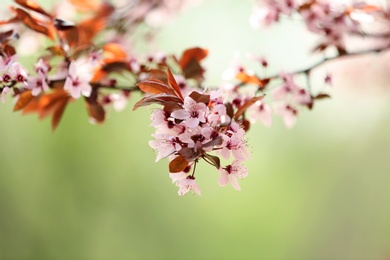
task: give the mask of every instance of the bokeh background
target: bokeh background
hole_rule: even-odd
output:
[[[279,118],[274,118],[274,124],[270,129],[256,124],[247,135],[252,159],[246,163],[250,175],[240,183],[243,191],[237,192],[230,186],[222,188],[217,185],[218,173],[207,165],[200,166],[198,173],[202,196],[179,197],[168,176],[167,161],[154,163],[155,155],[147,143],[153,130],[149,125],[150,108],[132,111],[131,107],[138,97],[134,96],[127,110],[120,113],[112,112],[104,126],[89,125],[83,103],[77,102],[67,108],[63,120],[55,133],[51,132],[49,120],[40,122],[35,115],[25,116],[12,112],[12,103],[0,106],[0,259],[287,259],[362,260],[390,258],[390,99],[389,54],[382,54],[325,65],[323,69],[334,73],[334,86],[328,90],[334,97],[317,103],[313,112],[303,110],[294,129],[287,130]],[[208,83],[213,87],[220,82],[220,75],[228,65],[235,51],[246,52],[263,55],[269,59],[272,71],[296,69],[308,66],[321,57],[310,55],[310,49],[317,40],[314,36],[306,33],[299,21],[289,21],[262,31],[255,31],[249,27],[249,16],[252,10],[252,1],[220,0],[208,0],[173,19],[157,36],[155,45],[161,50],[178,54],[186,48],[194,46],[207,47],[211,53],[206,62]],[[313,83],[323,84],[319,76]]]

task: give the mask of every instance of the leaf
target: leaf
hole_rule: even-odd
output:
[[[96,102],[90,102],[89,103],[88,98],[86,104],[88,113],[91,119],[93,119],[93,122],[96,123],[103,123],[105,119],[105,111],[102,105],[95,101]]]
[[[184,169],[188,166],[188,162],[183,156],[179,155],[179,156],[172,160],[169,165],[169,169],[170,173],[178,173],[184,171]]]
[[[4,43],[9,41],[13,36],[14,35],[14,31],[12,30],[8,30],[8,31],[0,33],[0,43]]]
[[[107,2],[103,2],[100,6],[93,17],[85,20],[81,22],[78,26],[79,34],[79,44],[82,45],[88,44],[92,41],[93,37],[103,29],[106,27],[107,20],[108,18],[113,12],[115,10],[113,6]]]
[[[75,24],[73,22],[69,22],[61,19],[59,18],[54,18],[53,21],[53,23],[56,29],[60,31],[65,31],[70,29],[75,28]]]
[[[14,107],[13,111],[18,111],[22,109],[27,105],[30,103],[30,102],[34,97],[31,90],[26,90],[28,91],[25,91],[20,94],[19,93],[19,97]]]
[[[318,95],[313,98],[317,100],[330,98],[332,97],[328,94],[323,93],[319,94]]]
[[[167,105],[174,107],[177,109],[182,109],[181,104],[183,104],[182,100],[175,96],[163,93],[161,94],[154,95],[148,96],[143,98],[134,105],[133,110],[135,110],[139,108],[139,107],[146,106],[153,104],[159,104],[164,106]]]
[[[196,91],[194,91],[188,96],[190,97],[195,101],[198,103],[203,103],[207,105],[209,104],[210,100],[210,95],[205,95],[200,93]]]
[[[198,63],[195,59],[191,59],[186,68],[183,69],[184,77],[187,79],[194,79],[198,80],[203,78],[204,69],[201,66],[199,62]]]
[[[199,63],[202,60],[208,55],[208,50],[197,47],[189,49],[188,49],[184,51],[179,61],[179,63],[182,69],[185,70],[185,69],[189,64],[192,61],[190,60],[194,60]]]
[[[352,12],[357,11],[368,13],[378,12],[382,11],[382,8],[378,6],[373,5],[369,5],[363,2],[359,3],[361,4],[355,4],[355,5],[348,8],[345,12],[345,14],[350,15]]]
[[[237,120],[246,110],[248,108],[252,105],[258,101],[263,99],[265,97],[263,96],[256,96],[258,97],[253,97],[245,102],[245,103],[238,108],[234,116],[234,119]]]
[[[225,103],[226,111],[227,115],[231,118],[235,117],[234,116],[234,110],[232,105],[229,101],[228,103]]]
[[[248,132],[250,128],[250,121],[245,119],[244,120],[243,119],[241,123],[240,121],[240,124],[245,132]]]
[[[30,10],[37,12],[50,18],[52,18],[52,16],[48,13],[40,6],[35,1],[31,0],[14,0],[16,3]]]
[[[202,157],[206,162],[212,165],[218,169],[220,168],[220,158],[216,156],[210,155],[206,153]]]
[[[198,157],[199,155],[199,151],[198,151],[193,148],[185,147],[181,149],[180,149],[178,153],[182,156],[188,161],[192,161]]]
[[[220,136],[216,138],[215,138],[212,140],[202,145],[202,147],[207,147],[205,148],[212,146],[221,145],[223,142],[223,140],[221,136]]]
[[[5,54],[6,54],[6,56],[10,57],[16,54],[16,52],[15,48],[10,45],[5,45],[1,48],[3,48],[2,52]]]
[[[57,102],[55,108],[54,107],[53,112],[54,110],[51,124],[52,130],[52,131],[56,131],[55,130],[59,124],[60,121],[62,117],[66,107],[70,98],[69,96],[68,98],[62,99]]]
[[[185,78],[188,78],[199,79],[203,78],[203,73],[204,71],[200,64],[200,61],[204,59],[208,54],[208,50],[196,47],[196,48],[189,49],[185,51],[184,52],[181,57],[179,61],[179,65],[180,65],[184,74]]]
[[[319,44],[312,49],[312,51],[313,53],[325,51],[324,50],[329,46],[325,43],[321,43]]]
[[[113,73],[114,72],[119,73],[123,71],[130,71],[131,69],[128,63],[126,62],[114,62],[103,65],[100,69],[99,69],[96,71],[92,79],[91,78],[91,82],[96,82],[100,81],[106,77],[109,73]]]
[[[56,38],[55,37],[55,30],[51,22],[45,22],[37,19],[32,16],[28,13],[22,9],[18,8],[12,8],[11,6],[11,10],[15,13],[15,17],[10,19],[7,21],[0,22],[0,24],[5,24],[10,23],[21,22],[28,27],[33,30],[39,33],[41,33],[47,36],[52,39]]]
[[[45,49],[51,53],[51,55],[56,56],[64,56],[65,54],[64,50],[59,46],[50,46],[52,47],[47,47],[49,48]]]
[[[253,84],[257,85],[261,88],[263,88],[268,84],[270,80],[268,79],[266,79],[262,80],[258,78],[258,77],[254,75],[250,75],[244,72],[239,72],[236,76],[237,79],[244,83],[249,84]]]
[[[41,95],[34,98],[23,108],[23,114],[32,113],[38,113],[40,120],[50,115],[53,115],[51,124],[53,132],[56,129],[63,115],[65,109],[71,98],[67,92],[62,89],[55,89],[52,93],[46,94]]]
[[[79,11],[85,12],[92,11],[96,11],[99,7],[99,0],[69,0],[72,5]]]
[[[140,82],[136,84],[143,92],[151,94],[159,94],[164,93],[168,94],[175,95],[175,93],[173,89],[169,88],[169,86],[165,83],[159,80],[155,79],[151,78],[153,79],[148,79]]]
[[[108,43],[103,47],[104,53],[104,63],[110,63],[120,61],[125,61],[128,59],[127,54],[123,47],[120,45],[116,43]]]
[[[308,1],[299,6],[298,10],[301,11],[299,12],[305,11],[310,9],[312,5],[316,3],[316,0],[310,0],[312,1]]]
[[[173,91],[174,91],[175,95],[179,97],[180,99],[184,101],[181,91],[172,73],[170,69],[168,67],[167,72],[167,76],[168,84]]]

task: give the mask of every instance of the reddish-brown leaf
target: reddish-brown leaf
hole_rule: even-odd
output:
[[[52,130],[54,131],[58,125],[61,119],[66,106],[71,99],[68,93],[61,89],[57,89],[53,92],[48,94],[44,94],[36,97],[31,100],[23,109],[23,114],[32,113],[38,113],[40,120],[52,114],[53,115],[52,122]]]
[[[195,101],[198,103],[203,103],[207,105],[210,101],[210,95],[208,95],[202,94],[196,91],[194,91],[188,96],[190,97]]]
[[[93,17],[83,21],[78,25],[79,31],[79,44],[81,45],[88,44],[92,41],[93,37],[103,29],[105,28],[108,17],[113,13],[114,9],[114,7],[110,4],[107,2],[103,2],[100,6]]]
[[[179,156],[175,158],[175,159],[171,161],[169,165],[169,169],[170,173],[177,173],[181,172],[188,166],[188,162],[183,156],[179,155]]]
[[[62,90],[56,90],[54,92],[40,96],[39,103],[39,117],[42,119],[51,114],[56,107],[59,102],[60,104],[62,100],[67,100],[69,99],[69,95],[66,91]]]
[[[382,11],[382,8],[378,6],[373,5],[369,5],[365,3],[362,2],[359,6],[359,4],[354,6],[352,6],[345,11],[345,14],[349,14],[348,15],[355,11],[358,11],[367,13],[371,13],[375,12]]]
[[[10,20],[1,23],[10,23],[21,22],[25,25],[31,29],[35,31],[43,34],[47,36],[52,39],[56,38],[55,37],[55,29],[52,23],[48,21],[46,22],[40,20],[32,16],[28,13],[22,9],[18,8],[12,8],[11,6],[11,10],[15,13],[16,17],[10,19]]]
[[[258,97],[253,97],[245,102],[245,103],[238,108],[234,116],[234,119],[237,120],[246,110],[248,108],[255,103],[260,100],[264,98],[264,96],[256,96]]]
[[[47,50],[52,54],[50,55],[57,56],[64,56],[65,54],[63,49],[59,46],[50,46],[52,47],[48,47]]]
[[[167,74],[168,84],[170,88],[174,91],[175,95],[181,99],[182,100],[184,100],[182,94],[178,85],[170,69],[168,67]]]
[[[200,64],[200,61],[204,59],[207,55],[208,54],[208,50],[200,48],[193,48],[185,51],[184,52],[181,57],[179,61],[179,65],[180,65],[184,74],[185,78],[191,78],[198,79],[203,77],[203,69]]]
[[[313,98],[317,100],[330,98],[332,97],[328,94],[323,93],[319,94],[318,95]]]
[[[175,96],[167,94],[162,93],[162,94],[153,95],[149,96],[143,98],[134,105],[133,110],[135,110],[139,108],[139,107],[146,106],[153,104],[159,104],[164,106],[168,106],[172,108],[181,109],[181,104],[183,103],[181,99]]]
[[[66,97],[68,98],[61,99],[57,101],[56,105],[53,109],[53,113],[51,125],[52,129],[52,131],[55,131],[62,117],[69,100],[70,100],[70,97]]]
[[[123,47],[120,45],[116,43],[108,43],[103,47],[104,53],[104,63],[110,63],[119,61],[123,61],[127,60],[127,54]]]
[[[12,37],[14,35],[14,31],[12,30],[8,30],[8,31],[0,33],[0,43],[5,43],[9,41]]]
[[[79,42],[79,32],[78,28],[74,23],[70,22],[57,18],[55,18],[54,20],[53,18],[53,23],[58,32],[61,39],[71,47],[77,46]]]
[[[13,111],[18,111],[22,109],[27,106],[34,97],[31,90],[26,90],[28,91],[25,91],[20,94],[19,93],[19,97],[14,107]]]
[[[204,70],[201,66],[199,62],[194,59],[193,58],[183,70],[184,76],[187,79],[194,79],[198,80],[203,79],[203,76]]]
[[[229,101],[228,103],[225,103],[226,111],[227,115],[231,118],[233,118],[234,114],[234,110],[232,105]]]
[[[140,82],[136,84],[143,92],[150,94],[159,94],[164,93],[168,94],[175,95],[175,94],[174,90],[170,88],[167,84],[159,80],[155,79],[151,78],[153,79],[148,79]]]
[[[167,82],[167,75],[165,71],[158,69],[154,69],[142,68],[142,65],[141,67],[141,71],[145,73],[148,73],[152,79],[153,78],[158,79],[162,81]]]
[[[260,81],[256,76],[252,75],[248,75],[247,73],[243,72],[239,72],[238,74],[237,72],[236,78],[240,81],[247,84],[259,84]]]
[[[52,16],[43,9],[39,4],[32,0],[14,0],[16,3],[30,10],[37,12],[50,18],[52,18]]]
[[[6,44],[7,45],[3,45],[2,48],[3,48],[2,51],[5,55],[6,53],[6,56],[10,57],[16,54],[16,51],[14,47],[10,45]]]
[[[329,45],[325,43],[321,43],[319,44],[312,49],[312,51],[313,53],[320,52],[324,51],[328,46]]]
[[[131,69],[128,63],[126,62],[111,62],[113,63],[104,64],[100,69],[96,70],[96,71],[91,81],[92,82],[96,82],[100,81],[108,76],[109,73],[120,73],[124,71],[130,71]]]
[[[101,1],[99,0],[70,0],[70,3],[79,11],[85,12],[96,11],[99,7]]]
[[[242,127],[245,132],[248,132],[250,128],[250,121],[246,119],[245,119],[240,122],[240,123]]]
[[[311,0],[313,1],[308,1],[303,4],[299,6],[299,10],[300,12],[305,11],[310,9],[312,5],[316,3],[316,0]]]
[[[102,105],[97,102],[88,102],[87,100],[86,104],[89,116],[93,121],[95,123],[103,123],[105,119],[105,111]]]
[[[179,61],[179,63],[181,67],[183,70],[187,67],[191,60],[194,60],[198,62],[198,63],[206,57],[207,57],[208,53],[208,50],[197,47],[189,49],[188,49],[184,51]]]

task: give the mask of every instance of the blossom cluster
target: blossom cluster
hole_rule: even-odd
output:
[[[197,47],[186,49],[180,56],[160,52],[145,56],[137,54],[130,44],[137,29],[146,24],[152,27],[159,25],[174,13],[199,0],[173,1],[144,0],[114,3],[107,1],[87,0],[83,1],[69,0],[63,1],[51,10],[46,10],[33,0],[15,0],[16,6],[10,8],[10,15],[4,20],[0,20],[0,88],[1,100],[4,104],[10,98],[14,99],[14,111],[38,114],[39,118],[51,116],[52,130],[56,129],[67,106],[77,99],[84,102],[91,123],[104,123],[106,112],[112,108],[119,111],[125,108],[133,92],[139,92],[144,96],[135,104],[134,109],[150,105],[159,105],[151,115],[152,126],[156,129],[149,144],[157,153],[156,161],[166,158],[170,161],[169,170],[171,179],[179,188],[179,196],[192,191],[200,195],[200,189],[196,182],[196,166],[201,160],[215,167],[220,176],[218,182],[222,187],[230,183],[236,191],[241,189],[238,180],[247,176],[248,172],[243,163],[249,156],[245,135],[252,123],[261,122],[268,127],[272,125],[273,115],[281,116],[287,128],[293,127],[302,108],[312,109],[317,100],[329,97],[324,88],[314,92],[310,85],[310,75],[312,71],[326,62],[348,55],[358,55],[373,52],[377,53],[389,49],[390,30],[372,32],[366,22],[380,20],[390,24],[388,12],[385,8],[361,2],[348,4],[334,4],[321,0],[262,0],[255,8],[250,20],[254,27],[267,26],[280,21],[282,17],[299,16],[308,30],[319,36],[319,42],[313,49],[326,57],[309,68],[293,71],[278,70],[273,76],[263,72],[271,65],[265,58],[252,55],[248,57],[259,64],[263,71],[256,72],[237,62],[227,69],[222,77],[224,81],[218,88],[210,89],[206,86],[205,75],[206,69],[201,62],[209,55],[206,49]],[[383,46],[359,52],[351,52],[346,40],[351,35],[363,38],[369,37],[382,40]],[[35,53],[39,56],[32,68],[20,62],[18,55]],[[328,49],[334,49],[337,55],[329,57],[325,54]],[[331,84],[331,77],[327,74],[324,83]],[[299,82],[297,77],[306,77],[305,83]],[[152,33],[148,33],[146,41],[150,40]]]
[[[353,35],[367,36],[370,33],[364,30],[376,29],[368,25],[376,20],[385,20],[387,11],[380,6],[372,5],[362,1],[349,1],[352,3],[346,3],[346,1],[339,1],[315,0],[311,1],[293,0],[260,0],[254,9],[250,19],[251,25],[255,28],[259,28],[263,26],[268,26],[278,22],[284,17],[290,17],[297,15],[302,19],[308,31],[320,36],[320,43],[316,46],[316,50],[322,51],[330,47],[334,47],[342,54],[346,52],[346,37]]]
[[[220,171],[219,185],[224,186],[230,182],[235,189],[240,190],[237,179],[242,178],[247,176],[247,169],[240,163],[249,158],[249,154],[247,150],[245,138],[245,131],[237,121],[235,121],[234,116],[228,112],[230,104],[225,104],[220,91],[213,91],[209,94],[194,91],[184,97],[184,101],[173,110],[172,108],[156,109],[151,115],[152,125],[157,129],[153,135],[155,140],[149,142],[150,146],[157,151],[157,161],[163,158],[168,157],[170,161],[170,169],[172,181],[179,187],[179,195],[185,195],[190,189],[200,195],[200,190],[195,181],[195,172],[196,164],[202,159],[216,168]],[[212,155],[212,153],[222,156],[226,160],[234,158],[232,163],[224,167],[220,166],[220,160],[218,156]]]

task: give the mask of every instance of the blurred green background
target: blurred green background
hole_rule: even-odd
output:
[[[122,113],[111,112],[110,117],[103,126],[89,125],[83,103],[77,102],[67,108],[63,120],[55,133],[51,133],[49,120],[40,122],[35,115],[25,116],[12,112],[12,104],[1,105],[0,170],[0,259],[272,259],[295,259],[300,260],[335,259],[390,259],[390,136],[389,63],[386,55],[345,61],[339,66],[325,68],[335,74],[332,99],[319,102],[313,111],[302,111],[296,126],[288,131],[282,124],[280,118],[274,118],[274,124],[270,129],[256,124],[247,135],[252,159],[246,163],[250,175],[240,182],[243,191],[237,192],[230,186],[222,188],[217,185],[218,173],[206,164],[198,169],[198,182],[203,193],[201,197],[190,195],[179,197],[168,176],[167,161],[154,163],[155,153],[147,146],[154,128],[148,127],[151,109],[147,108],[133,112],[131,108],[138,97],[134,96],[128,108]],[[216,86],[235,51],[265,55],[271,63],[271,70],[302,68],[308,66],[320,57],[309,57],[309,50],[316,38],[304,32],[299,22],[287,22],[263,31],[252,31],[248,22],[252,6],[251,1],[222,0],[209,0],[179,15],[158,34],[156,46],[165,51],[179,54],[183,49],[194,46],[206,47],[211,51],[207,60],[209,85]]]

